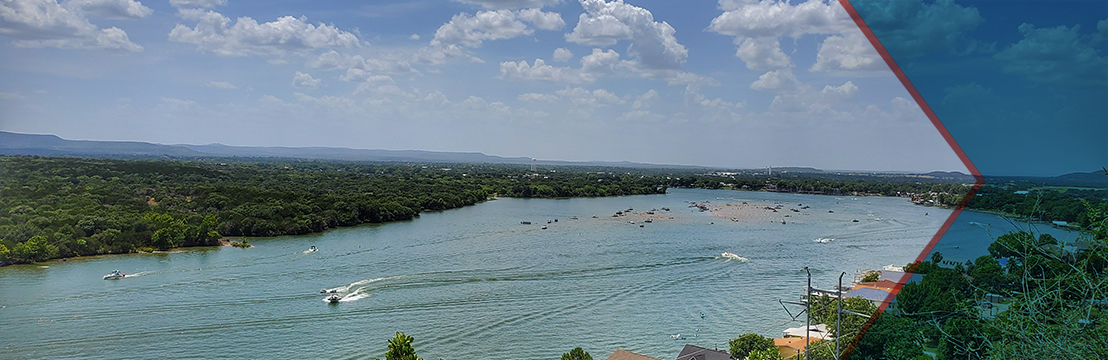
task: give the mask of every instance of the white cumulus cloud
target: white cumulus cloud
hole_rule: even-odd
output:
[[[357,37],[352,33],[340,30],[335,26],[323,24],[314,25],[307,23],[305,18],[297,18],[286,16],[273,21],[260,24],[250,17],[240,17],[234,23],[227,17],[212,10],[182,9],[179,14],[184,19],[197,21],[193,28],[178,23],[168,35],[171,41],[193,44],[197,46],[197,50],[223,56],[246,56],[250,55],[281,56],[289,52],[301,52],[319,48],[334,47],[360,47]]]
[[[321,79],[314,78],[309,74],[296,71],[292,83],[292,87],[313,89],[318,88],[321,84]]]
[[[627,4],[620,0],[609,2],[602,0],[579,0],[586,12],[580,15],[579,20],[573,31],[565,36],[566,40],[575,43],[598,46],[608,46],[624,40],[630,43],[627,53],[647,68],[656,69],[676,69],[686,62],[688,54],[687,49],[677,41],[674,35],[676,30],[666,22],[656,22],[651,12],[643,8]]]
[[[65,3],[65,6],[102,17],[113,19],[142,18],[151,14],[153,10],[136,1],[132,0],[71,0]]]
[[[142,51],[142,47],[130,41],[125,31],[115,27],[101,29],[89,22],[81,10],[64,7],[54,0],[7,0],[0,3],[0,34],[13,39],[14,46],[31,48],[46,47],[77,49],[99,49],[133,51]]]
[[[550,94],[528,93],[518,95],[517,99],[522,101],[537,102],[554,103],[558,101],[559,97]]]
[[[502,62],[500,65],[500,78],[506,80],[539,80],[574,83],[581,83],[595,81],[593,77],[578,70],[566,67],[557,67],[548,65],[541,59],[536,59],[532,65],[523,60],[517,62],[511,61]]]
[[[887,66],[870,42],[858,31],[845,35],[835,35],[827,37],[819,46],[815,63],[809,71],[838,72],[873,72],[882,71],[883,74],[887,74]]]
[[[553,53],[553,60],[555,61],[564,62],[574,57],[573,56],[572,52],[565,48],[556,48]]]
[[[582,67],[580,71],[591,74],[610,74],[614,72],[615,67],[619,62],[620,55],[613,50],[604,51],[595,47],[591,54],[582,57],[581,61]]]
[[[462,13],[453,16],[451,20],[438,28],[431,42],[431,46],[458,45],[473,48],[480,47],[484,40],[503,40],[532,34],[533,32],[523,21],[530,22],[540,29],[552,30],[564,27],[564,22],[558,13],[546,12],[536,9],[516,10],[498,10],[480,11],[473,15]]]

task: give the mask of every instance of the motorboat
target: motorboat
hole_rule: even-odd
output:
[[[333,303],[338,303],[341,299],[341,297],[336,294],[335,294],[328,296],[326,300],[330,303],[335,304]]]
[[[113,270],[112,272],[108,274],[103,276],[104,281],[105,280],[114,280],[124,278],[126,275],[118,270]]]
[[[336,289],[323,289],[319,292],[324,294],[329,293],[333,294],[338,292],[338,290]]]
[[[309,247],[308,252],[315,252],[319,250],[314,246],[310,246],[310,249]]]

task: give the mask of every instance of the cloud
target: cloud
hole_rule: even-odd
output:
[[[827,37],[819,46],[815,62],[809,70],[827,72],[849,72],[856,75],[861,72],[879,72],[883,74],[889,74],[887,65],[881,58],[867,38],[858,31],[847,35],[836,35]]]
[[[734,37],[733,43],[738,47],[735,55],[744,61],[748,68],[756,70],[769,70],[793,67],[792,59],[781,50],[780,37],[798,38],[808,34],[836,34],[857,29],[841,5],[836,2],[825,2],[821,0],[810,0],[793,6],[786,1],[738,1],[720,0],[720,8],[725,12],[713,19],[707,30]]]
[[[563,62],[567,61],[573,57],[572,52],[565,48],[556,48],[553,53],[553,61]]]
[[[162,97],[158,106],[155,107],[155,112],[172,115],[189,114],[197,114],[205,109],[196,102],[192,100],[184,100],[173,98]]]
[[[205,86],[213,88],[224,89],[236,89],[238,88],[234,85],[228,82],[216,81],[210,81],[206,83],[205,82]]]
[[[781,50],[779,40],[775,38],[745,38],[737,42],[738,48],[736,52],[736,56],[743,60],[749,69],[758,70],[767,70],[791,67],[793,66],[790,58]]]
[[[546,12],[536,9],[517,10],[505,10],[480,11],[473,15],[462,13],[453,16],[451,20],[438,28],[431,42],[431,46],[459,45],[471,48],[480,47],[484,40],[503,40],[532,34],[533,30],[529,29],[523,21],[530,22],[540,29],[552,30],[564,27],[564,22],[558,13]]]
[[[617,105],[624,102],[619,97],[608,91],[603,89],[598,89],[591,91],[579,87],[573,88],[568,87],[564,89],[556,91],[556,94],[568,100],[577,107],[593,108],[612,105]]]
[[[221,6],[226,5],[226,0],[169,0],[170,5],[174,7],[179,9],[188,8],[211,8],[217,6]]]
[[[556,12],[545,12],[535,8],[520,10],[517,13],[518,18],[531,23],[536,27],[543,30],[557,30],[564,27],[565,23],[560,14]]]
[[[510,61],[500,63],[500,78],[506,80],[538,80],[575,83],[593,82],[595,78],[578,70],[566,67],[557,67],[548,65],[541,59],[536,59],[531,66],[524,59],[518,62]]]
[[[554,5],[560,3],[562,0],[456,0],[456,1],[469,4],[478,5],[488,9],[507,9],[530,8],[540,8],[549,5]]]
[[[14,46],[31,48],[48,47],[75,49],[96,49],[117,50],[137,52],[142,51],[142,47],[130,41],[124,30],[115,27],[100,29],[88,21],[79,10],[72,10],[60,5],[54,0],[9,0],[0,3],[0,35],[12,38]]]
[[[640,109],[648,107],[652,104],[658,101],[660,95],[654,89],[650,89],[645,93],[637,98],[634,102],[632,106],[633,109]]]
[[[11,101],[16,100],[23,100],[26,98],[25,97],[16,92],[0,92],[0,100],[7,100]]]
[[[313,89],[318,88],[321,84],[321,80],[313,77],[309,74],[296,71],[294,77],[292,81],[292,86],[298,88],[302,88]]]
[[[411,40],[420,40],[421,36],[417,34],[413,34],[409,36],[410,41]]]
[[[558,101],[559,97],[550,94],[528,93],[518,95],[517,99],[522,101],[537,102],[554,103]]]
[[[594,74],[609,74],[614,73],[615,67],[619,62],[620,55],[613,50],[604,51],[595,47],[591,54],[582,57],[581,62],[582,66],[581,71],[585,73]]]
[[[1101,56],[1093,44],[1082,41],[1079,24],[1072,27],[1061,26],[1050,28],[1037,28],[1031,24],[1024,23],[1017,28],[1024,38],[995,54],[993,58],[1001,62],[1001,70],[1007,73],[1023,75],[1033,81],[1045,83],[1057,83],[1084,86],[1099,86],[1102,90],[1108,77],[1108,58]]]
[[[616,120],[623,121],[657,123],[665,120],[667,116],[644,110],[632,110],[621,114]]]
[[[964,33],[974,29],[984,21],[976,8],[960,6],[951,0],[940,0],[925,5],[921,0],[909,1],[867,1],[854,4],[859,13],[869,14],[864,21],[876,33],[882,34],[881,43],[898,59],[918,56],[934,52],[958,51],[978,46],[974,40],[965,38]]]
[[[179,13],[182,18],[198,22],[191,28],[178,23],[168,35],[171,41],[193,44],[197,46],[198,51],[211,53],[222,56],[246,56],[250,55],[273,56],[282,56],[289,52],[304,52],[313,49],[331,47],[356,47],[360,46],[357,38],[354,34],[340,30],[335,26],[323,24],[314,25],[307,23],[305,18],[281,17],[274,21],[259,24],[254,19],[247,17],[239,17],[232,26],[230,18],[211,10],[181,9]]]
[[[340,80],[352,82],[379,82],[390,83],[394,82],[390,76],[386,75],[376,74],[357,68],[349,68],[344,75],[340,76]]]
[[[140,2],[132,0],[71,0],[65,3],[65,6],[74,9],[78,9],[84,12],[93,14],[105,18],[113,19],[142,18],[152,14],[152,9],[142,5]]]
[[[751,89],[758,90],[783,91],[794,91],[800,89],[803,85],[794,75],[791,70],[787,69],[778,70],[767,72],[762,75],[754,82],[750,86]]]
[[[768,37],[787,37],[798,38],[806,34],[832,34],[844,32],[855,26],[841,5],[836,2],[826,2],[819,0],[810,0],[793,6],[786,1],[737,2],[724,0],[719,2],[724,13],[712,20],[707,30],[726,35],[745,38]]]
[[[646,67],[652,69],[678,69],[686,62],[688,54],[687,49],[676,40],[674,28],[665,22],[655,22],[652,13],[648,10],[625,3],[620,0],[609,2],[602,0],[579,0],[586,12],[580,15],[579,20],[573,31],[565,36],[567,41],[581,44],[599,46],[608,46],[624,40],[630,41],[627,53]]]
[[[841,101],[853,98],[858,92],[859,88],[850,81],[848,81],[842,85],[835,87],[827,84],[820,93],[829,98],[839,101]]]

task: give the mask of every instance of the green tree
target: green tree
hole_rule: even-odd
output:
[[[26,263],[42,261],[57,257],[59,250],[55,245],[49,244],[46,238],[40,235],[32,236],[29,240],[18,244],[11,250],[11,257],[17,262],[21,262]]]
[[[577,347],[568,352],[563,354],[561,358],[563,360],[593,360],[590,354],[584,351],[581,347]]]
[[[755,333],[747,333],[741,335],[738,337],[729,341],[729,353],[737,359],[741,359],[745,358],[751,353],[758,350],[769,349],[776,349],[773,340]]]
[[[388,340],[388,350],[385,356],[385,360],[422,360],[422,358],[417,357],[414,349],[412,345],[414,338],[401,332],[397,332],[395,338]]]
[[[767,348],[753,351],[748,354],[744,359],[747,360],[782,360],[779,349],[775,347],[771,348]]]
[[[7,262],[9,258],[10,251],[9,250],[4,244],[0,243],[0,264],[3,264]],[[1,243],[3,241],[1,240],[0,240]]]

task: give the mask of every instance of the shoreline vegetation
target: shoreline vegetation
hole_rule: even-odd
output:
[[[783,172],[772,175],[756,172],[716,172],[705,169],[668,169],[595,166],[546,166],[533,170],[530,166],[505,164],[380,163],[275,159],[107,159],[25,156],[0,156],[0,265],[97,255],[142,252],[186,247],[222,245],[220,239],[276,236],[315,233],[334,228],[413,219],[423,212],[454,209],[501,197],[532,198],[564,198],[664,194],[668,188],[726,189],[849,196],[904,196],[917,204],[952,207],[960,201],[971,185],[927,176]]]

